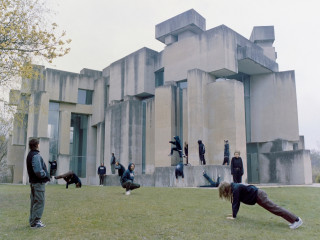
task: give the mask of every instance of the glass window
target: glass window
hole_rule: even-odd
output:
[[[49,140],[49,161],[57,160],[58,154],[59,131],[59,103],[53,102],[49,102],[49,106],[48,125],[48,133],[47,133]]]
[[[70,158],[71,156],[70,165],[70,170],[71,170],[77,174],[78,176],[83,178],[86,177],[86,158],[87,152],[86,154],[87,142],[87,135],[88,117],[87,115],[77,114],[73,114],[73,112],[71,116],[70,137]]]
[[[90,90],[78,89],[78,103],[80,104],[91,105],[92,103],[92,99],[93,91]]]
[[[158,87],[164,85],[164,69],[162,69],[156,72],[155,73],[155,87]]]

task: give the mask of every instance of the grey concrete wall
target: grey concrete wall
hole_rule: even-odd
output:
[[[9,165],[13,165],[13,183],[22,183],[23,179],[23,169],[24,163],[26,159],[24,159],[24,154],[26,150],[26,146],[24,145],[16,145],[10,144],[8,145],[7,154],[7,164]]]
[[[142,103],[138,100],[132,98],[126,100],[123,102],[119,102],[109,106],[106,112],[105,121],[105,149],[104,158],[109,161],[107,167],[107,172],[110,173],[111,171],[110,166],[110,162],[111,152],[115,153],[116,158],[127,168],[129,162],[135,163],[137,173],[141,173],[142,169]]]
[[[155,167],[167,166],[171,166],[173,158],[169,157],[168,155],[170,152],[171,146],[172,145],[168,142],[172,140],[176,133],[175,115],[176,109],[175,105],[176,97],[176,86],[172,85],[166,85],[156,88],[155,95]]]
[[[210,93],[206,90],[208,89],[208,84],[214,82],[215,78],[208,74],[198,69],[188,71],[188,110],[188,141],[189,163],[192,165],[198,165],[199,163],[198,140],[202,140],[205,145],[209,143],[208,132],[208,111],[209,111],[207,98],[208,98]],[[208,156],[208,152],[210,152],[210,147],[206,146],[206,156]],[[213,160],[208,158],[208,164],[212,164],[211,161]]]
[[[107,93],[105,92],[106,88],[106,78],[100,78],[94,81],[94,90],[93,94],[92,105],[94,106],[93,111],[92,118],[92,124],[94,125],[98,125],[96,124],[104,122],[105,104],[106,103],[105,98]]]
[[[310,152],[305,150],[299,150],[297,151],[287,151],[281,152],[263,153],[259,154],[259,169],[260,183],[269,183],[292,184],[312,184],[311,167]]]
[[[153,98],[151,99],[146,100],[146,118],[145,120],[146,124],[145,128],[146,128],[145,149],[145,174],[149,174],[154,172],[155,164],[155,99]]]
[[[279,138],[288,140],[289,141],[299,141],[298,115],[297,110],[297,105],[295,81],[294,71],[289,71],[287,72],[282,72],[252,76],[250,82],[251,124],[251,142],[265,142],[272,141]]]
[[[176,182],[175,175],[175,167],[156,167],[153,174],[135,174],[134,182],[141,184],[141,186],[169,187],[196,187],[202,185],[208,185],[209,183],[203,176],[203,171],[206,171],[207,174],[216,181],[219,174],[221,177],[221,181],[232,182],[232,178],[229,166],[213,165],[207,165],[205,166],[184,166],[184,181],[182,181],[181,176]],[[120,186],[119,176],[115,175],[107,175],[105,179],[105,185],[110,186]]]
[[[123,100],[125,96],[137,96],[144,97],[154,95],[154,65],[157,52],[147,48],[143,48],[115,62],[110,65],[110,78],[109,82],[110,86],[110,93],[109,102],[115,100]]]
[[[86,166],[86,176],[84,184],[89,184],[91,180],[89,179],[92,178],[97,178],[97,169],[100,164],[100,162],[97,166],[97,158],[98,160],[101,155],[102,157],[101,151],[103,146],[99,145],[100,149],[97,149],[98,143],[101,144],[101,134],[102,130],[105,130],[99,128],[100,132],[98,136],[97,131],[97,127],[90,127],[92,124],[92,116],[89,116],[88,119],[87,140],[87,145]]]

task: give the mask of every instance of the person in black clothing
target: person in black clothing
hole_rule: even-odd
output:
[[[242,176],[244,172],[243,168],[243,164],[242,160],[240,156],[240,151],[235,151],[234,154],[234,156],[231,161],[231,173],[233,176],[233,182],[236,183],[241,183],[242,181]]]
[[[183,181],[184,181],[184,174],[183,167],[183,163],[182,161],[178,163],[175,169],[175,172],[176,182],[178,181],[178,177],[181,176]]]
[[[205,171],[203,171],[203,176],[209,181],[210,185],[203,185],[198,187],[218,187],[220,183],[220,174],[218,177],[216,182],[207,175]]]
[[[202,140],[198,140],[199,150],[200,165],[206,165],[206,161],[204,156],[205,154],[205,146],[202,142]]]
[[[100,182],[99,183],[100,186],[103,186],[104,182],[104,178],[106,174],[106,168],[102,162],[101,164],[98,168],[98,173]]]
[[[124,173],[121,179],[122,181],[122,187],[125,188],[126,188],[126,195],[130,195],[131,194],[131,190],[133,190],[137,188],[140,188],[140,185],[135,183],[133,183],[134,177],[134,171],[135,165],[132,163],[131,162],[128,166],[128,168]]]
[[[46,182],[50,181],[50,177],[45,163],[42,158],[39,151],[39,143],[38,139],[31,139],[29,142],[30,151],[27,156],[26,162],[30,185],[31,190],[30,197],[31,202],[30,209],[29,223],[31,228],[39,228],[46,226],[41,222],[41,218],[44,210],[45,200],[45,186]]]
[[[256,203],[270,212],[274,214],[283,218],[290,223],[290,229],[295,229],[302,225],[303,223],[302,219],[293,214],[287,210],[277,205],[270,200],[267,195],[264,191],[252,185],[248,185],[233,183],[222,182],[219,187],[219,198],[224,199],[231,201],[232,205],[232,214],[228,215],[227,219],[236,219],[237,214],[239,210],[241,202],[248,205],[255,205]]]
[[[168,142],[172,144],[176,146],[174,147],[172,147],[171,150],[170,154],[167,156],[171,156],[173,155],[173,151],[178,151],[180,159],[181,157],[182,159],[182,149],[180,141],[179,136],[174,136],[174,141],[170,141]]]
[[[188,160],[188,144],[186,141],[184,144],[184,150],[186,161],[186,165],[189,165]]]
[[[49,161],[50,167],[50,178],[54,177],[56,174],[57,168],[57,164],[56,160],[52,161]]]
[[[63,178],[66,182],[66,187],[68,190],[68,185],[73,184],[77,185],[76,186],[76,188],[81,188],[82,186],[81,180],[79,178],[75,173],[72,172],[74,171],[70,171],[66,173],[55,177],[55,179],[59,179]]]
[[[224,143],[224,160],[222,165],[229,165],[230,154],[229,149],[229,144],[228,140],[225,140]]]
[[[116,161],[115,165],[115,169],[119,170],[118,171],[118,175],[120,176],[120,183],[122,183],[121,180],[122,182],[122,178],[124,171],[125,173],[125,169],[123,165],[118,162],[120,161]]]

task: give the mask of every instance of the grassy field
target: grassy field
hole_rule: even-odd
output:
[[[124,196],[124,189],[117,187],[106,187],[84,186],[80,189],[75,189],[73,184],[68,190],[62,185],[47,185],[46,190],[46,205],[42,220],[47,226],[41,229],[30,229],[28,222],[30,201],[29,197],[30,187],[21,185],[0,185],[0,239],[33,239],[123,239],[127,240],[136,239],[209,239],[223,240],[240,239],[270,239],[275,240],[283,239],[298,240],[320,239],[320,200],[320,188],[304,187],[292,187],[270,188],[264,189],[272,200],[278,204],[290,210],[303,219],[304,223],[301,227],[295,230],[289,229],[286,221],[266,211],[257,205],[249,206],[242,204],[236,220],[227,220],[225,216],[231,212],[231,204],[218,198],[218,189],[176,188],[161,188],[145,187],[136,190],[129,196]]]

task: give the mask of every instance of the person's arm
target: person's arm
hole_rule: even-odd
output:
[[[243,164],[242,158],[240,158],[241,168],[241,175],[245,174],[244,173]]]
[[[233,159],[232,157],[231,164],[231,168],[230,166],[231,170],[231,175],[235,174],[234,173],[233,166]]]
[[[37,154],[33,156],[32,161],[32,166],[33,170],[38,178],[49,178],[46,173],[46,172],[41,163],[41,156],[38,154]]]
[[[240,207],[240,193],[239,188],[235,188],[233,191],[232,209],[232,217],[235,218],[236,218],[238,212]]]
[[[202,148],[203,154],[204,156],[205,152],[205,145],[203,145],[203,150]]]

